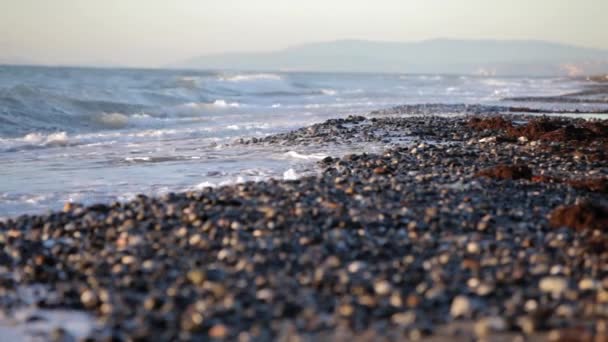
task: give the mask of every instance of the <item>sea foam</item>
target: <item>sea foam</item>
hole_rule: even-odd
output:
[[[223,81],[232,82],[242,82],[260,80],[281,80],[282,78],[280,75],[268,73],[260,73],[258,74],[240,74],[228,76],[219,76],[219,80]]]

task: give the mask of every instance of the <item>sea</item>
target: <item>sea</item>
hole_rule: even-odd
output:
[[[316,173],[315,162],[329,155],[336,156],[346,153],[379,151],[386,146],[329,146],[325,147],[244,145],[236,143],[242,138],[259,137],[288,131],[332,118],[366,114],[374,110],[405,104],[463,104],[508,105],[503,99],[508,97],[557,95],[579,90],[589,82],[579,78],[555,77],[502,77],[480,76],[344,73],[263,72],[6,66],[0,66],[0,219],[25,214],[39,214],[61,209],[67,201],[88,204],[130,200],[138,194],[151,196],[267,179],[292,179]]]

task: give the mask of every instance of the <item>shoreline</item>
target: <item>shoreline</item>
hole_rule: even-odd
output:
[[[464,338],[486,337],[492,334],[570,334],[574,331],[603,337],[608,301],[608,261],[607,200],[608,165],[606,155],[608,122],[515,115],[443,117],[434,115],[399,117],[396,110],[371,112],[368,116],[337,119],[242,144],[312,145],[387,142],[403,143],[380,154],[361,154],[320,160],[321,174],[294,180],[251,182],[151,198],[142,195],[130,202],[87,206],[66,205],[64,211],[45,215],[26,215],[0,222],[1,256],[7,266],[2,285],[5,316],[22,302],[15,289],[26,284],[47,284],[55,295],[36,304],[44,308],[68,308],[89,311],[101,320],[92,337],[183,339],[207,338],[268,340],[274,338],[324,336],[331,341],[340,330],[373,338],[397,339],[429,336],[447,326],[448,335]],[[449,328],[461,321],[475,321],[468,329]]]

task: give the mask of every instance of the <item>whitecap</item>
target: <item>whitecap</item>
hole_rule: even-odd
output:
[[[281,80],[282,78],[280,75],[268,73],[260,73],[258,74],[240,74],[229,76],[220,76],[219,79],[220,81],[235,82],[242,82],[260,80]]]
[[[332,89],[321,89],[321,93],[324,95],[332,96],[337,94],[337,91]]]
[[[210,182],[206,181],[201,183],[200,183],[194,186],[194,189],[197,190],[202,190],[208,187],[213,187],[216,185]]]
[[[137,113],[135,114],[134,114],[130,117],[137,119],[145,119],[150,118],[152,117],[148,114],[144,113]]]
[[[51,133],[47,135],[35,132],[37,133],[30,133],[24,136],[22,139],[25,143],[32,145],[49,146],[63,146],[68,144],[69,140],[67,133],[64,132]]]
[[[149,157],[127,157],[126,156],[125,161],[131,162],[135,162],[144,161],[144,162],[151,161],[151,158]]]
[[[237,102],[233,102],[229,103],[222,99],[221,99],[214,101],[213,105],[214,107],[223,108],[236,108],[240,107],[240,104]]]

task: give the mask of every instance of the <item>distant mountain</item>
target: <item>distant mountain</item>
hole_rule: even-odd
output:
[[[273,52],[257,53],[231,53],[210,55],[193,58],[172,66],[187,68],[248,70],[284,70],[307,71],[434,73],[481,74],[504,75],[574,75],[608,73],[608,50],[602,50],[541,41],[457,40],[437,39],[418,42],[385,42],[354,40],[346,40],[300,45]]]

